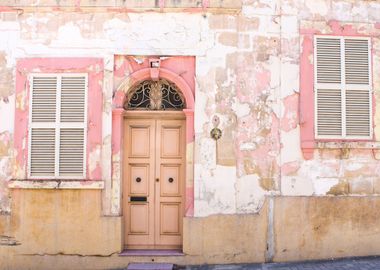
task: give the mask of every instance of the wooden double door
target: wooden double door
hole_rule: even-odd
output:
[[[124,205],[125,243],[127,249],[177,249],[182,247],[182,227],[184,194],[185,164],[185,122],[181,112],[165,113],[147,113],[141,112],[126,116],[124,130],[124,182],[123,199]]]

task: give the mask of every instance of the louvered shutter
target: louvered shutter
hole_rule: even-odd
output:
[[[86,112],[87,76],[78,74],[60,75],[44,75],[31,77],[31,103],[30,126],[30,147],[29,172],[31,177],[44,178],[83,178],[85,174],[85,146]]]
[[[31,116],[31,122],[32,126],[30,130],[30,176],[55,176],[55,136],[56,108],[57,84],[57,77],[40,77],[34,76],[31,82],[32,92],[31,105],[32,103]]]
[[[81,77],[63,76],[61,84],[61,109],[60,118],[62,125],[60,132],[60,146],[59,169],[59,174],[63,176],[70,176],[83,175],[84,151],[84,136],[85,114],[86,79],[85,77]]]
[[[346,93],[346,135],[354,137],[371,137],[371,99],[370,76],[370,67],[369,40],[365,39],[345,39],[345,71]]]
[[[315,55],[316,67],[315,74],[316,128],[316,138],[329,138],[358,139],[371,137],[371,104],[369,42],[369,39],[358,39],[339,37],[316,37],[315,42]]]

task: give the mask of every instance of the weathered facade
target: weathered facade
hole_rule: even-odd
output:
[[[235,0],[110,1],[2,0],[0,6],[0,269],[100,269],[124,267],[130,262],[167,262],[186,264],[288,261],[373,255],[380,255],[380,93],[380,2],[368,0]],[[118,255],[129,245],[128,228],[133,228],[129,220],[133,170],[138,162],[133,159],[127,121],[141,118],[129,115],[128,102],[132,92],[140,82],[165,80],[175,85],[184,104],[178,112],[182,124],[177,148],[170,146],[167,153],[181,153],[176,174],[180,182],[177,190],[169,189],[180,201],[167,201],[167,216],[150,219],[149,226],[164,226],[168,216],[178,215],[178,226],[167,230],[179,230],[176,244],[183,252],[183,256],[141,256],[123,257]],[[71,129],[82,129],[83,165],[79,166],[84,177],[60,177],[62,160],[56,157],[65,150],[53,150],[52,176],[32,176],[32,129],[47,128],[33,120],[31,92],[38,88],[33,78],[56,76],[61,83],[67,75],[85,74],[86,82],[84,122],[71,125]],[[350,112],[342,117],[346,136],[322,137],[316,130],[321,112],[317,109],[319,88],[338,89],[342,83],[345,100],[332,119],[341,119],[340,109],[349,111],[350,104],[355,108],[367,104],[369,132],[366,136],[350,136]],[[331,74],[338,71],[340,77],[333,87],[317,80],[316,42],[319,36],[321,40],[332,39],[339,45],[327,44],[346,59],[340,68],[330,67]],[[367,78],[368,98],[361,104],[354,102],[364,98],[349,98],[349,78]],[[369,61],[350,71],[349,64],[358,62],[363,52],[350,54],[349,43],[365,39]],[[151,151],[170,145],[173,127],[167,142],[151,139]],[[151,110],[145,120],[164,121],[159,112]],[[215,141],[209,134],[214,127],[222,132],[221,138]],[[154,191],[165,189],[160,178],[159,186],[152,184]],[[39,168],[50,162],[45,156]],[[150,173],[147,182],[156,180]],[[363,125],[353,131],[361,133]]]

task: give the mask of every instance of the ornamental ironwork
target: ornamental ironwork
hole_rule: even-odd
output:
[[[148,80],[144,81],[139,84],[131,91],[127,94],[127,98],[124,104],[124,109],[129,110],[134,110],[132,109],[141,110],[181,110],[185,108],[185,102],[184,98],[182,94],[176,86],[176,85],[168,81],[162,79],[157,81]]]

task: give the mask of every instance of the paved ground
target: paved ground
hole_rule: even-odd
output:
[[[249,264],[227,265],[209,265],[193,266],[181,267],[178,269],[195,270],[380,270],[380,257],[368,257],[366,258],[356,258],[344,259],[325,261],[301,262],[297,263],[280,263],[258,264]]]

